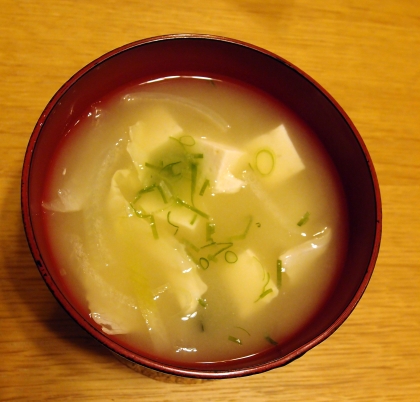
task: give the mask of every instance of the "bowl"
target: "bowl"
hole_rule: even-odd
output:
[[[21,195],[23,221],[28,243],[37,267],[48,287],[58,301],[76,322],[103,345],[130,363],[171,375],[203,379],[239,377],[264,372],[290,363],[326,339],[337,330],[351,313],[362,296],[372,275],[378,254],[381,234],[381,205],[379,187],[371,159],[360,135],[348,116],[328,92],[296,66],[271,52],[237,40],[209,35],[177,34],[151,38],[131,43],[110,52],[89,64],[78,72],[61,87],[48,104],[39,119],[30,138],[23,166]],[[348,232],[347,251],[343,260],[343,267],[321,307],[305,325],[286,342],[251,356],[199,365],[178,363],[133,349],[103,331],[86,316],[81,305],[68,288],[60,273],[45,232],[44,215],[42,204],[44,182],[49,173],[50,163],[62,140],[90,106],[117,90],[130,84],[179,75],[210,77],[225,77],[258,90],[279,101],[296,114],[315,134],[334,165],[341,183],[348,213]]]

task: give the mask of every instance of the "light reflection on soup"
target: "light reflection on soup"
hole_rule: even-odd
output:
[[[93,105],[63,140],[46,184],[43,205],[50,244],[59,266],[59,273],[74,296],[84,305],[91,323],[113,339],[134,349],[182,362],[214,362],[248,356],[282,343],[304,326],[320,307],[339,272],[346,247],[347,213],[334,167],[311,131],[284,107],[256,90],[222,80],[194,77],[169,77],[135,86]]]

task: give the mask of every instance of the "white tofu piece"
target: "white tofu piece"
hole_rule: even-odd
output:
[[[221,282],[225,290],[229,295],[231,302],[235,307],[239,317],[246,318],[251,316],[257,313],[275,298],[279,292],[275,282],[276,278],[271,278],[267,270],[262,265],[254,253],[249,249],[239,255],[236,263],[222,267],[221,272]]]
[[[288,179],[303,170],[305,166],[298,154],[290,138],[284,125],[282,124],[271,131],[256,138],[247,144],[246,148],[249,153],[250,161],[251,165],[259,174],[260,179],[269,184],[275,185]]]
[[[204,157],[202,160],[202,177],[207,179],[211,182],[212,190],[215,194],[222,193],[236,193],[247,183],[235,177],[231,172],[231,167],[235,166],[244,154],[240,151],[211,141],[198,141],[195,147],[196,151],[203,153]]]
[[[325,228],[320,234],[291,249],[279,256],[279,258],[282,262],[283,271],[287,274],[291,284],[298,284],[302,281],[304,281],[310,270],[317,269],[313,265],[321,255],[325,253],[331,241],[332,237],[331,229]]]
[[[127,146],[127,150],[131,157],[131,158],[137,169],[141,171],[148,155],[161,146],[171,137],[179,136],[183,131],[183,130],[168,111],[162,107],[156,107],[149,112],[144,118],[129,128],[129,132],[130,140]]]

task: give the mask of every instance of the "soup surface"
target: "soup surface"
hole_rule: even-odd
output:
[[[117,342],[136,351],[184,363],[213,362],[249,356],[283,343],[304,326],[322,305],[339,271],[346,247],[347,215],[340,186],[333,166],[312,132],[287,109],[264,94],[236,83],[202,77],[182,77],[176,76],[135,85],[93,105],[65,136],[52,163],[51,175],[46,182],[43,205],[49,242],[57,263],[57,280],[65,284],[70,298],[79,301],[88,321]]]

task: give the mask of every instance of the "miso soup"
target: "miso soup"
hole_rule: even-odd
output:
[[[70,128],[51,164],[51,174],[46,181],[43,204],[50,246],[58,267],[56,277],[68,289],[69,297],[79,301],[87,319],[96,328],[126,347],[150,356],[163,356],[167,360],[189,364],[224,361],[253,355],[282,344],[303,328],[320,308],[340,271],[347,246],[347,213],[339,181],[332,162],[310,129],[283,105],[263,93],[235,82],[207,77],[175,76],[134,85],[96,103]]]

